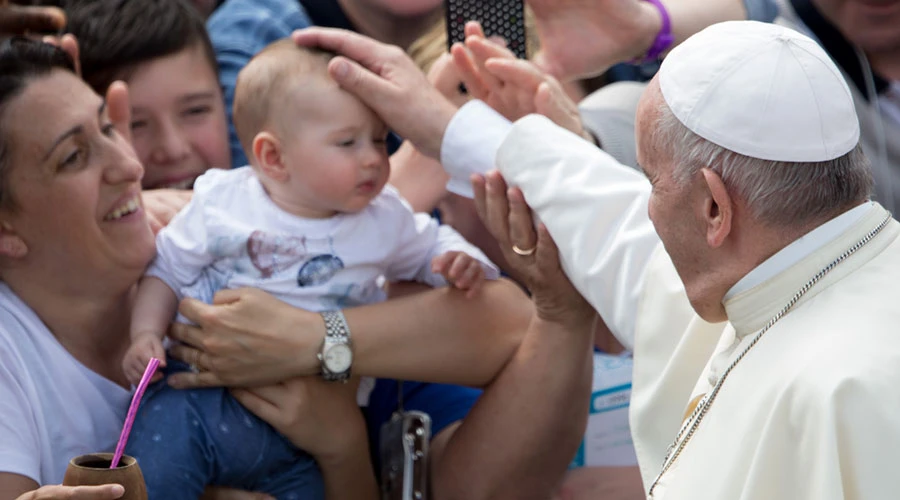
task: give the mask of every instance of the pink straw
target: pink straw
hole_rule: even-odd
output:
[[[110,468],[115,469],[121,459],[138,409],[143,395],[161,360],[155,358],[151,358],[133,396],[125,421],[114,455]]]

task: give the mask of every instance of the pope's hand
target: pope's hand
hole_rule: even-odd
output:
[[[323,28],[308,28],[294,32],[292,36],[295,42],[302,46],[317,47],[340,54],[329,63],[329,73],[344,89],[356,95],[381,116],[390,128],[415,145],[419,151],[434,158],[439,158],[442,136],[457,108],[430,84],[426,77],[404,51],[398,47],[381,43],[362,35],[343,30]]]

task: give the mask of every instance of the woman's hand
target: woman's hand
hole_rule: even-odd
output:
[[[232,393],[238,401],[285,436],[296,446],[310,453],[316,460],[322,472],[327,498],[350,498],[358,500],[375,500],[378,490],[370,459],[366,423],[355,399],[360,380],[356,377],[348,383],[327,382],[317,377],[300,377],[273,385],[248,389],[233,389]]]
[[[592,324],[596,316],[595,311],[575,289],[561,268],[557,248],[545,226],[539,223],[536,231],[534,219],[521,191],[517,188],[508,188],[499,172],[493,171],[484,176],[473,176],[472,180],[475,196],[476,210],[490,232],[496,238],[514,276],[528,288],[532,295],[537,316],[542,320],[579,329]]]
[[[316,376],[294,378],[277,384],[244,389],[232,389],[232,393],[238,401],[289,439],[293,444],[314,456],[317,460],[326,461],[340,459],[349,453],[358,451],[361,444],[367,443],[367,432],[364,419],[356,400],[359,377],[352,379],[350,383],[327,382]]]
[[[219,386],[242,387],[274,383],[297,376],[318,374],[320,365],[317,355],[325,334],[324,322],[318,314],[295,308],[258,289],[244,288],[217,292],[211,305],[188,297],[180,303],[179,312],[199,326],[176,323],[170,329],[169,335],[185,344],[172,347],[171,352],[176,358],[198,367],[200,373],[180,372],[169,377],[169,384],[178,388]]]
[[[18,5],[18,1],[0,0],[0,36],[24,35],[31,33],[37,33],[58,32],[66,26],[66,16],[62,9],[55,7],[27,6]]]
[[[125,491],[123,486],[118,484],[109,484],[98,486],[73,486],[53,485],[40,487],[36,490],[25,493],[18,497],[17,500],[113,500],[122,497]]]
[[[660,14],[651,3],[639,0],[527,0],[534,14],[536,27],[541,44],[541,48],[535,59],[541,67],[557,78],[566,81],[600,74],[613,64],[633,59],[645,54],[659,31],[662,23]]]

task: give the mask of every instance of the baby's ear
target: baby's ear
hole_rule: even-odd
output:
[[[28,252],[27,246],[22,238],[16,233],[11,224],[4,221],[0,223],[0,257],[5,257],[11,259],[19,259],[25,257]]]
[[[280,142],[274,135],[266,131],[262,131],[255,136],[252,144],[253,154],[256,164],[263,174],[272,179],[279,182],[283,182],[287,181],[289,176],[283,160],[282,149]]]

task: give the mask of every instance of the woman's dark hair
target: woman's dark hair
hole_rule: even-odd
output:
[[[74,73],[75,69],[71,57],[58,47],[22,37],[15,37],[0,42],[0,208],[15,209],[16,205],[9,187],[8,179],[10,170],[9,159],[8,127],[16,125],[4,120],[5,111],[9,103],[21,94],[33,79],[49,75],[55,68]]]

